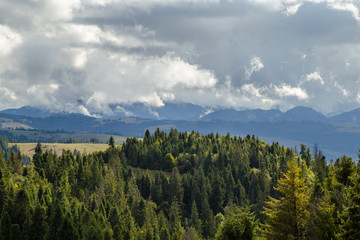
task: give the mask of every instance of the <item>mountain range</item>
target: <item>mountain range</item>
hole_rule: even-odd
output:
[[[143,119],[158,120],[175,120],[198,121],[220,120],[223,121],[250,122],[267,122],[290,121],[303,121],[326,122],[344,122],[360,124],[360,108],[347,112],[342,113],[331,117],[327,117],[311,108],[301,106],[295,107],[285,112],[275,109],[266,110],[258,109],[237,110],[233,109],[212,108],[208,108],[188,103],[166,103],[160,107],[149,106],[141,103],[136,103],[132,104],[122,104],[124,105],[114,104],[110,105],[111,114],[93,113],[103,119],[112,118],[123,118],[134,117]],[[70,113],[62,112],[55,112],[50,110],[28,106],[23,107],[3,110],[0,113],[30,117],[61,116],[67,115]]]
[[[100,118],[71,113],[60,112],[53,112],[49,110],[32,107],[24,107],[17,109],[8,109],[0,112],[0,124],[3,129],[15,128],[70,132],[79,134],[94,133],[112,134],[133,137],[143,137],[146,128],[153,132],[158,128],[166,131],[176,127],[180,131],[197,131],[203,134],[213,132],[223,134],[229,133],[233,135],[246,136],[247,134],[254,135],[269,142],[276,141],[288,147],[298,147],[301,142],[311,148],[315,143],[329,159],[335,159],[345,154],[356,159],[360,143],[360,108],[331,117],[327,117],[308,107],[296,107],[286,112],[282,112],[278,110],[263,110],[259,109],[251,110],[217,109],[212,109],[190,104],[166,104],[162,107],[150,107],[139,103],[131,105],[111,105],[114,113],[110,116],[105,115]]]

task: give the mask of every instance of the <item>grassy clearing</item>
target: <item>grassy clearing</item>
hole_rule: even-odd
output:
[[[61,155],[63,149],[65,150],[69,150],[73,152],[75,149],[80,152],[83,153],[91,153],[96,151],[105,150],[109,147],[108,146],[107,144],[103,144],[83,143],[73,143],[69,144],[59,143],[42,143],[42,147],[45,152],[46,150],[56,152],[57,155]],[[35,148],[37,144],[38,143],[9,143],[10,146],[15,145],[17,145],[20,149],[23,154],[32,158],[35,152]]]

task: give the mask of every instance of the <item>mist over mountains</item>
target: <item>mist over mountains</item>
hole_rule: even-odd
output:
[[[13,128],[37,129],[49,131],[61,131],[77,133],[102,133],[120,135],[132,137],[142,137],[147,128],[152,132],[158,128],[167,131],[174,127],[182,131],[198,131],[204,134],[215,132],[222,134],[230,133],[232,135],[246,136],[247,134],[254,135],[270,143],[274,141],[289,147],[298,147],[302,143],[311,148],[316,144],[321,151],[326,155],[328,160],[337,158],[344,154],[357,159],[357,155],[360,144],[360,108],[331,117],[327,117],[309,107],[296,107],[285,112],[274,109],[270,110],[255,109],[251,110],[215,109],[206,108],[196,105],[183,103],[179,104],[169,102],[162,107],[151,107],[138,103],[130,105],[111,105],[113,114],[100,116],[96,113],[90,113],[94,116],[88,116],[76,113],[59,112],[27,106],[17,109],[8,109],[0,112],[0,121],[2,129]]]
[[[335,122],[344,122],[360,124],[360,108],[348,112],[344,112],[331,117],[327,117],[313,109],[308,107],[298,106],[291,109],[285,112],[275,109],[266,110],[260,109],[254,109],[236,110],[232,108],[208,108],[188,103],[166,103],[161,107],[150,106],[142,103],[135,103],[133,104],[114,104],[110,105],[111,113],[106,114],[102,113],[90,113],[91,117],[106,119],[111,118],[126,118],[131,117],[154,120],[173,120],[202,121],[217,120],[226,121],[249,122],[266,122],[289,121]],[[25,107],[8,109],[0,111],[2,113],[31,117],[60,116],[71,114],[70,112],[57,111],[29,106],[23,106]]]

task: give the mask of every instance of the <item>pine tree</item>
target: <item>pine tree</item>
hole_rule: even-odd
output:
[[[355,170],[355,164],[352,160],[351,158],[345,156],[345,155],[340,159],[342,160],[338,160],[336,166],[336,177],[338,181],[344,185],[348,186],[349,185],[351,180],[350,179],[351,176]]]
[[[17,224],[12,224],[10,230],[10,235],[9,240],[18,240],[22,239],[21,234],[20,226]]]
[[[191,207],[191,213],[190,222],[191,227],[193,227],[200,235],[201,233],[201,224],[202,224],[200,219],[199,218],[198,209],[197,211],[196,203],[194,200]]]
[[[10,172],[14,173],[15,171],[14,167],[16,163],[16,157],[14,152],[12,151],[9,158],[7,162],[8,168]]]
[[[0,227],[0,235],[2,238],[3,239],[9,239],[10,237],[11,220],[9,215],[6,211],[2,216],[1,218]]]
[[[71,218],[70,214],[68,214],[64,216],[58,230],[57,231],[57,239],[60,240],[78,240],[79,238],[79,236],[75,228],[74,229],[74,224]]]
[[[311,223],[312,229],[311,236],[309,236],[309,239],[319,240],[338,239],[338,233],[340,232],[339,225],[337,224],[335,204],[331,203],[330,193],[325,193],[320,202],[315,204],[315,209],[311,213]]]
[[[6,165],[6,163],[2,152],[0,149],[0,179],[4,176]]]
[[[347,189],[347,193],[348,205],[343,213],[344,223],[343,227],[344,233],[342,237],[345,239],[351,240],[360,239],[360,175],[357,171],[351,179],[352,186]]]
[[[170,202],[174,200],[175,197],[180,203],[183,199],[184,190],[181,183],[181,177],[179,172],[177,168],[175,166],[175,169],[174,167],[170,176],[169,183],[169,192]]]
[[[288,163],[289,170],[285,173],[283,178],[278,181],[278,185],[275,189],[284,195],[279,199],[277,199],[270,197],[264,212],[268,219],[267,219],[263,225],[262,235],[267,239],[281,240],[284,239],[294,239],[298,240],[307,238],[307,228],[309,217],[309,212],[308,208],[309,204],[309,198],[308,189],[305,183],[305,179],[301,175],[301,168],[296,165],[297,160],[294,159]]]
[[[163,240],[170,240],[170,234],[167,227],[166,226],[162,226],[160,230],[160,239]]]
[[[43,174],[44,169],[44,159],[42,147],[40,142],[39,141],[35,149],[35,154],[33,156],[33,162],[35,166],[35,170],[39,172],[40,176],[44,175]]]
[[[221,240],[243,239],[250,240],[254,239],[255,235],[256,225],[257,224],[254,218],[253,213],[252,215],[249,208],[244,209],[234,208],[229,215],[227,215],[224,221],[220,226],[216,235],[216,239]]]
[[[211,206],[215,214],[216,214],[223,211],[223,207],[225,196],[223,179],[221,177],[218,169],[215,169],[212,179],[212,192],[210,198],[210,200]]]
[[[215,227],[214,217],[213,212],[210,207],[206,196],[205,195],[201,205],[201,213],[202,229],[202,233],[205,238],[212,238],[214,235],[216,230]]]
[[[104,240],[113,240],[113,234],[111,229],[106,229],[104,232]]]
[[[110,148],[115,148],[115,141],[112,135],[109,139],[109,143],[108,144]]]
[[[37,205],[31,218],[31,221],[28,234],[28,239],[31,240],[44,240],[47,232],[47,228],[46,217],[44,211],[41,207],[40,205]]]

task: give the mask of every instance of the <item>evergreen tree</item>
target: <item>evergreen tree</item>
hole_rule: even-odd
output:
[[[315,204],[315,208],[311,213],[311,230],[310,234],[309,239],[318,240],[326,240],[330,239],[334,240],[337,239],[340,231],[339,225],[337,224],[335,204],[331,203],[330,193],[325,193],[325,194],[318,203]]]
[[[115,148],[115,141],[112,135],[109,139],[109,143],[108,144],[110,148]]]
[[[96,226],[90,226],[87,232],[86,231],[85,239],[90,240],[102,240],[103,238],[103,234],[101,229],[99,228],[94,227]]]
[[[344,214],[343,212],[343,217],[344,221],[343,228],[344,232],[342,237],[345,239],[353,240],[358,239],[360,239],[360,175],[358,171],[351,179],[352,186],[350,186],[347,190],[348,207],[347,205]]]
[[[205,196],[202,202],[201,207],[201,213],[202,229],[202,233],[205,238],[212,238],[215,234],[216,229],[215,227],[214,216],[212,211],[210,207],[206,196]]]
[[[37,205],[31,218],[31,221],[28,232],[28,239],[31,240],[41,240],[45,239],[45,238],[47,231],[46,215],[45,215],[44,211],[40,205]]]
[[[104,240],[113,240],[113,236],[112,238],[113,233],[112,233],[111,229],[106,229],[104,232]]]
[[[17,224],[12,224],[10,230],[10,235],[9,240],[18,240],[22,239],[21,237],[21,233],[20,226]]]
[[[210,198],[210,200],[211,206],[215,214],[216,214],[223,211],[223,207],[225,196],[224,188],[223,184],[224,185],[223,181],[221,177],[218,169],[216,169],[214,174],[212,178],[212,192]]]
[[[169,200],[172,201],[173,201],[176,197],[177,201],[182,201],[183,199],[184,190],[181,183],[181,177],[179,172],[177,168],[175,166],[175,169],[174,167],[170,176],[169,183]]]
[[[167,227],[166,226],[162,226],[160,230],[160,239],[163,240],[170,240],[170,234]]]
[[[0,225],[0,235],[4,240],[6,239],[10,239],[11,229],[11,220],[9,214],[6,212],[2,214]]]
[[[40,176],[42,176],[44,172],[44,158],[43,153],[42,146],[40,142],[38,142],[37,146],[35,148],[35,154],[33,156],[33,161],[35,168],[35,170],[39,172]]]
[[[338,181],[344,185],[348,186],[349,185],[351,180],[350,179],[351,175],[354,173],[355,169],[355,164],[352,160],[351,158],[347,157],[345,155],[340,159],[342,160],[337,160],[337,163],[335,164],[336,170],[336,177]]]
[[[66,214],[63,218],[61,224],[58,229],[57,232],[57,240],[78,240],[79,238],[79,237],[78,233],[74,227],[74,224],[70,215],[71,214]],[[53,234],[52,232],[51,234]]]
[[[220,226],[216,234],[216,239],[223,240],[229,240],[236,239],[243,240],[241,239],[247,240],[251,240],[255,238],[256,234],[255,232],[256,228],[256,222],[254,218],[253,214],[251,214],[249,208],[244,209],[234,208],[229,215],[227,215],[224,221]]]
[[[63,217],[63,212],[58,199],[56,199],[56,200],[53,204],[51,209],[49,225],[49,230],[47,235],[46,238],[48,240],[56,239],[57,237],[57,231],[59,227],[61,224]]]
[[[190,226],[194,228],[200,235],[201,233],[201,228],[202,224],[200,219],[199,218],[198,209],[197,211],[196,203],[197,202],[193,201],[191,208]]]
[[[283,178],[278,181],[278,185],[275,189],[284,196],[279,199],[277,199],[270,197],[264,212],[268,218],[262,226],[264,227],[262,234],[266,239],[282,240],[283,239],[294,239],[298,240],[307,238],[307,228],[309,217],[309,199],[308,188],[305,183],[305,179],[302,177],[301,168],[296,165],[297,160],[294,159],[288,163],[289,170],[285,173]]]

